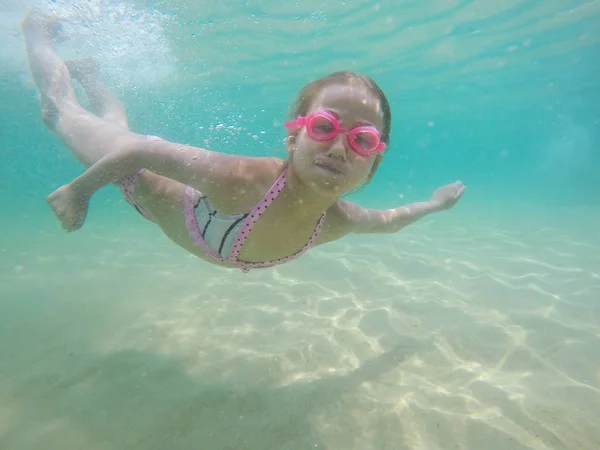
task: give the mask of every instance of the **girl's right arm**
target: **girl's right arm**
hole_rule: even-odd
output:
[[[69,231],[77,230],[83,225],[87,213],[89,201],[95,192],[107,184],[118,183],[127,176],[142,168],[150,170],[156,174],[176,180],[200,190],[207,195],[225,189],[231,189],[237,186],[245,187],[249,182],[257,181],[265,172],[265,168],[273,158],[260,158],[229,155],[165,141],[137,140],[124,146],[100,159],[80,176],[50,194],[47,200],[64,228]]]
[[[148,141],[143,140],[127,145],[123,149],[110,153],[98,161],[85,172],[70,183],[71,187],[82,197],[90,197],[98,190],[105,185],[119,182],[127,176],[140,169],[147,169],[159,175],[176,180],[193,187],[207,194],[231,185],[234,181],[249,178],[257,173],[260,165],[264,164],[265,158],[258,158],[238,156],[215,152],[191,146],[173,143],[164,140]]]

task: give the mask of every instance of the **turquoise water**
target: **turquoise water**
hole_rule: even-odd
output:
[[[94,198],[86,227],[72,234],[63,233],[43,200],[52,190],[81,173],[81,168],[40,121],[38,97],[27,67],[19,23],[27,6],[15,1],[0,5],[0,37],[9,44],[0,52],[0,227],[0,447],[8,449],[51,448],[250,448],[405,449],[470,448],[593,449],[599,447],[600,391],[600,239],[600,62],[599,1],[405,1],[183,2],[97,2],[52,2],[45,6],[65,18],[64,40],[58,47],[64,57],[91,55],[99,60],[103,77],[126,104],[132,130],[230,153],[285,157],[283,124],[290,103],[304,82],[346,68],[372,75],[389,97],[393,115],[391,148],[370,186],[351,200],[375,209],[428,199],[435,188],[460,178],[469,191],[455,210],[428,218],[393,237],[355,236],[315,251],[299,262],[246,277],[210,266],[183,253],[128,207],[112,186]]]

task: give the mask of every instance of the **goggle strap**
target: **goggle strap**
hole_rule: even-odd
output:
[[[295,129],[300,128],[306,124],[306,118],[302,116],[301,116],[293,120],[285,123],[284,126],[288,129]]]

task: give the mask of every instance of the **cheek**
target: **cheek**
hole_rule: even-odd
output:
[[[296,149],[299,154],[306,155],[313,155],[320,152],[328,146],[328,142],[323,142],[315,141],[307,137],[305,133],[299,136],[297,142]]]
[[[356,172],[365,172],[369,173],[374,165],[375,160],[376,156],[364,157],[353,152],[352,157],[351,155],[352,161],[352,165],[356,168]]]

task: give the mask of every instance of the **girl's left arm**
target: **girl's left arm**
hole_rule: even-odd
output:
[[[384,210],[368,209],[349,202],[342,201],[338,202],[338,211],[344,218],[345,226],[347,233],[394,233],[411,224],[430,213],[451,209],[461,198],[466,188],[459,180],[458,181],[437,189],[429,201],[412,203],[392,209]]]

